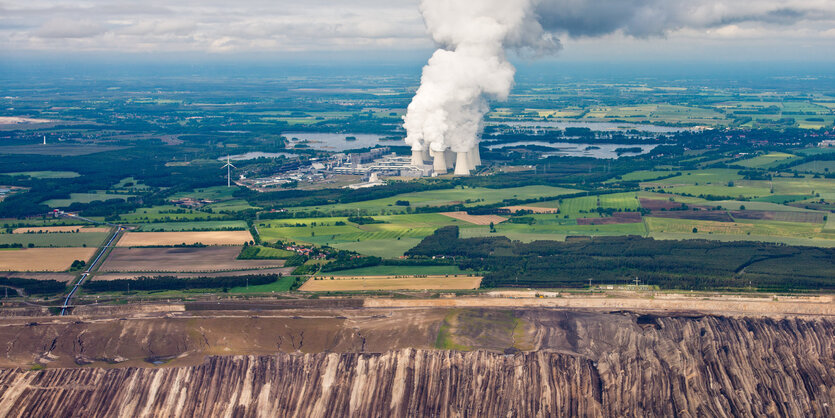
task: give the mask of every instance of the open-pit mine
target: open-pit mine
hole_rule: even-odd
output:
[[[736,301],[723,314],[644,307],[640,309],[564,308],[543,303],[517,308],[501,306],[487,298],[473,298],[465,304],[432,299],[405,305],[395,300],[342,299],[249,301],[220,300],[177,304],[155,304],[77,308],[71,317],[50,317],[36,307],[7,310],[0,320],[0,415],[14,417],[53,416],[299,416],[832,416],[835,397],[835,320],[831,301],[816,301],[820,314],[792,314],[801,304],[776,305],[771,314],[751,313]]]

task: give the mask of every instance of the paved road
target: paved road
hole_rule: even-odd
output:
[[[116,231],[104,246],[99,251],[93,260],[82,274],[67,296],[62,306],[60,315],[62,316],[66,315],[69,306],[72,298],[78,289],[93,270],[104,255],[118,237],[122,234],[125,228],[119,224]]]

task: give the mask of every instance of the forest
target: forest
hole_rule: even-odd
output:
[[[656,286],[662,289],[702,290],[707,289],[752,289],[768,291],[835,290],[835,249],[800,247],[749,241],[725,242],[702,240],[657,240],[633,236],[605,237],[570,237],[565,241],[538,241],[523,243],[503,237],[493,237],[461,239],[456,226],[441,228],[406,253],[413,258],[451,257],[461,269],[487,270],[482,287],[534,287],[539,288],[586,287],[590,279],[596,284],[635,284],[636,277],[640,284]]]

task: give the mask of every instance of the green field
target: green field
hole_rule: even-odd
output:
[[[394,275],[465,275],[474,273],[462,270],[456,266],[389,266],[382,265],[378,266],[319,273],[322,276],[371,276]]]
[[[290,257],[296,254],[295,252],[283,249],[270,247],[258,246],[258,255],[254,258],[261,259],[285,259]]]
[[[599,207],[606,209],[612,209],[630,211],[636,211],[639,207],[639,201],[636,193],[619,193],[615,194],[608,194],[596,196],[586,196],[561,200],[559,203],[559,214],[561,218],[566,215],[570,218],[578,218],[597,217],[600,215],[595,211]]]
[[[786,222],[755,220],[748,220],[733,222],[722,222],[648,217],[645,219],[652,237],[658,236],[657,234],[667,233],[680,234],[690,234],[690,239],[702,238],[706,235],[762,236],[813,239],[826,239],[821,233],[823,227],[819,224],[796,222]],[[696,228],[697,232],[693,234],[692,229]]]
[[[773,185],[775,194],[796,195],[809,195],[814,196],[817,194],[826,199],[835,199],[835,181],[828,179],[815,179],[810,177],[804,178],[781,178],[774,178]]]
[[[491,233],[487,227],[481,227],[479,228],[474,228],[462,229],[460,232],[460,238],[487,237],[503,236],[513,241],[519,241],[527,243],[540,240],[564,241],[567,235],[566,234],[546,233],[529,233],[522,230],[518,231],[516,230],[504,229],[495,233]]]
[[[178,199],[188,197],[194,199],[201,199],[218,201],[234,199],[234,192],[240,188],[236,186],[229,187],[223,186],[217,186],[213,187],[203,188],[187,192],[183,192],[177,193],[171,196],[170,199]]]
[[[551,224],[539,222],[532,225],[503,223],[495,226],[497,232],[489,235],[500,236],[506,233],[542,234],[549,235],[589,235],[600,236],[623,235],[646,235],[646,229],[643,223],[616,224],[602,225]],[[468,230],[467,234],[472,234]]]
[[[257,224],[262,241],[272,242],[277,240],[335,246],[337,248],[348,249],[364,254],[393,258],[401,255],[407,250],[417,244],[419,240],[431,234],[439,227],[449,225],[459,225],[463,227],[470,227],[474,225],[439,214],[413,214],[409,215],[397,215],[375,216],[374,218],[386,223],[360,225],[348,222],[346,217],[308,218],[262,221]],[[335,225],[340,221],[345,225]],[[294,226],[303,224],[307,226]]]
[[[141,208],[129,213],[121,215],[122,221],[130,223],[151,223],[163,221],[191,221],[197,218],[209,220],[229,219],[228,215],[214,213],[214,214],[199,211],[195,210],[183,209],[173,205],[164,205],[162,206],[156,206],[148,208]],[[179,211],[185,211],[185,213],[176,213]]]
[[[221,230],[229,228],[237,228],[242,230],[246,230],[247,226],[246,222],[237,220],[231,220],[229,221],[217,221],[177,222],[162,222],[141,224],[138,230],[145,232],[191,231],[212,230]]]
[[[296,278],[288,275],[279,279],[276,282],[262,285],[255,285],[247,287],[245,286],[236,287],[229,289],[229,293],[260,293],[283,292],[289,291]]]
[[[738,180],[742,178],[738,173],[739,170],[731,169],[704,169],[706,170],[683,171],[681,175],[656,181],[650,183],[655,183],[663,185],[704,185],[721,184],[725,185],[730,181]]]
[[[27,172],[20,172],[0,173],[0,175],[17,176],[27,176],[32,178],[41,179],[73,178],[79,177],[81,175],[79,173],[71,171],[29,171]]]
[[[128,177],[121,180],[117,183],[111,187],[111,189],[118,190],[126,190],[130,191],[135,190],[145,190],[149,188],[149,186],[139,183],[132,177]],[[133,184],[129,186],[128,184]]]
[[[0,244],[21,244],[26,248],[30,243],[37,247],[99,247],[108,235],[108,232],[84,232],[82,233],[43,233],[39,234],[35,233],[31,234],[0,234]]]
[[[206,208],[211,208],[214,212],[224,211],[228,211],[235,212],[253,209],[262,209],[259,207],[253,206],[244,200],[236,199],[232,199],[234,200],[229,200],[211,204],[206,206]]]
[[[792,170],[795,170],[803,172],[824,173],[835,173],[835,161],[812,161],[814,162],[809,162],[792,167]]]
[[[767,169],[799,158],[794,155],[780,152],[771,152],[766,154],[743,160],[735,163],[736,164],[745,167]]]
[[[757,198],[771,194],[771,181],[759,181],[743,180],[736,169],[708,169],[696,171],[686,171],[679,176],[641,184],[642,188],[653,187],[661,187],[667,192],[697,196],[721,196],[736,198]],[[775,193],[776,193],[778,180],[774,180]],[[783,193],[785,194],[801,194],[797,193]]]
[[[310,206],[291,209],[295,211],[306,211],[317,210],[326,212],[332,211],[360,210],[370,214],[379,214],[384,211],[391,213],[406,213],[406,207],[394,205],[398,201],[408,201],[412,207],[431,206],[441,206],[455,204],[464,204],[468,206],[474,206],[501,202],[507,199],[532,199],[544,197],[552,197],[580,192],[577,190],[547,186],[525,186],[521,187],[500,189],[476,188],[462,188],[435,190],[402,194],[387,198],[359,202],[321,206]]]
[[[812,148],[807,148],[799,149],[792,151],[804,155],[817,155],[824,154],[835,153],[835,147],[816,147]]]
[[[620,179],[616,178],[608,180],[604,183],[612,183],[622,181],[647,181],[657,179],[663,177],[668,176],[674,173],[673,171],[645,170],[640,170],[634,172],[628,173],[624,175],[620,176],[619,175]]]
[[[357,242],[350,242],[331,244],[335,248],[356,252],[365,255],[387,258],[396,258],[401,256],[407,251],[420,243],[421,238],[402,238],[391,240],[369,240]]]
[[[53,199],[42,202],[44,204],[54,208],[58,208],[67,207],[73,203],[90,203],[94,201],[104,201],[110,199],[120,199],[125,200],[130,197],[135,196],[130,194],[114,194],[101,191],[97,191],[93,193],[71,193],[69,199]]]

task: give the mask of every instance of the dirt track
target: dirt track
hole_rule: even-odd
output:
[[[537,308],[566,308],[612,310],[631,310],[669,312],[682,312],[689,311],[710,314],[780,317],[791,315],[816,315],[835,316],[835,303],[832,296],[803,298],[799,297],[783,297],[776,300],[765,298],[737,298],[721,297],[717,298],[689,297],[682,295],[657,295],[653,297],[630,297],[582,296],[539,298],[535,297],[535,292],[530,292],[526,298],[521,297],[515,298],[492,297],[436,299],[396,299],[370,298],[365,300],[365,306],[378,308],[453,307]]]
[[[434,290],[438,289],[451,290],[478,289],[483,277],[468,277],[452,278],[445,276],[410,277],[388,276],[378,276],[348,277],[340,276],[333,280],[326,278],[319,280],[309,280],[304,283],[299,290],[306,291],[339,291],[372,290]]]

